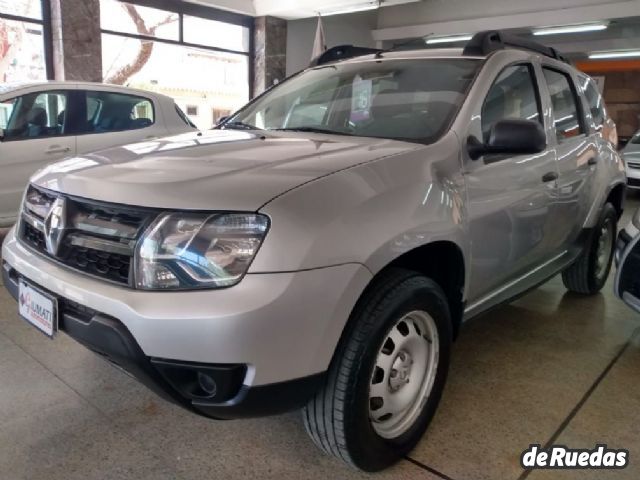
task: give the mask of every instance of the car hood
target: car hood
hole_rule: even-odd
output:
[[[127,145],[68,159],[51,165],[38,172],[31,180],[35,184],[48,189],[91,199],[140,206],[175,209],[255,211],[275,197],[302,184],[354,165],[420,148],[418,144],[383,139],[287,132],[254,132],[223,130],[212,130],[205,132],[191,133],[150,141]]]
[[[640,160],[640,149],[628,149],[630,150],[625,149],[622,153],[623,158],[625,159],[637,161]]]

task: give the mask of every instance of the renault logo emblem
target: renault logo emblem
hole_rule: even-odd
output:
[[[46,249],[50,255],[56,256],[60,247],[66,225],[66,203],[64,198],[57,198],[54,202],[49,212],[44,221],[44,232],[46,247]]]

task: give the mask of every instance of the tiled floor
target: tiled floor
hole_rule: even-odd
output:
[[[640,477],[640,337],[631,338],[640,324],[640,317],[612,296],[610,283],[600,295],[586,299],[567,293],[558,277],[520,300],[466,324],[455,346],[448,385],[433,424],[410,458],[376,477],[382,478],[478,480],[557,479],[636,479]],[[349,479],[366,477],[319,453],[307,438],[297,413],[265,419],[219,422],[199,418],[163,402],[134,381],[61,334],[52,342],[17,318],[14,301],[2,290],[0,294],[0,478],[10,480],[160,479],[311,478]],[[630,467],[617,471],[545,471],[523,472],[519,464],[520,454],[531,444],[548,442],[592,449],[598,443],[630,450]],[[639,205],[633,199],[627,210]]]

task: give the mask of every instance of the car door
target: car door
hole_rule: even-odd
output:
[[[631,239],[620,256],[619,263],[615,278],[614,288],[616,295],[620,297],[625,303],[636,311],[640,312],[640,234]]]
[[[85,122],[83,134],[79,136],[77,145],[78,155],[122,145],[155,139],[167,135],[167,131],[161,117],[161,111],[151,98],[141,95],[95,88],[95,90],[81,90],[84,102]]]
[[[44,166],[74,154],[76,150],[76,137],[72,127],[72,120],[70,99],[73,90],[58,90],[44,91],[40,90],[23,93],[14,97],[6,96],[0,99],[0,127],[3,131],[0,147],[0,167],[2,171],[0,178],[0,225],[12,224],[16,217],[24,190],[31,175]]]
[[[591,132],[584,115],[584,106],[578,92],[578,88],[571,73],[558,67],[542,64],[542,75],[544,79],[543,93],[549,95],[554,134],[551,139],[559,170],[557,212],[560,221],[553,233],[554,241],[559,248],[571,249],[579,238],[595,200],[595,175],[599,154],[596,132]]]
[[[468,211],[471,257],[471,269],[469,289],[469,299],[481,303],[484,296],[491,296],[499,288],[523,275],[552,256],[548,243],[548,231],[553,225],[552,205],[556,194],[555,178],[558,176],[554,152],[545,151],[539,154],[510,156],[500,155],[486,155],[474,161],[468,156],[463,158],[468,201]],[[534,68],[531,63],[519,63],[504,68],[494,80],[478,110],[479,122],[472,119],[471,136],[481,135],[487,141],[492,127],[497,121],[505,119],[525,119],[539,122],[544,125],[543,111]]]

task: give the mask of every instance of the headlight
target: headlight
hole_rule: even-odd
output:
[[[225,287],[237,284],[248,269],[266,234],[269,224],[268,217],[258,214],[211,214],[167,213],[160,216],[146,231],[138,247],[135,267],[137,287],[143,289],[188,289]]]

